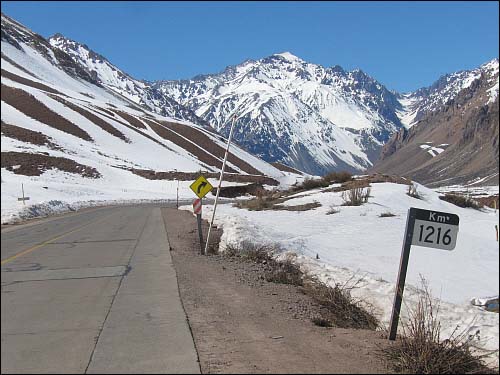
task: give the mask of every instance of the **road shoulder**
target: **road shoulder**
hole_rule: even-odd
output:
[[[162,209],[165,221],[172,224],[167,226],[170,240],[173,263],[177,271],[180,294],[187,314],[199,356],[202,373],[388,373],[387,368],[376,353],[385,343],[381,333],[372,331],[317,327],[310,321],[320,307],[293,286],[271,283],[262,279],[255,265],[220,256],[200,256],[195,217],[191,213],[168,209]],[[205,237],[209,225],[204,221],[203,228]]]

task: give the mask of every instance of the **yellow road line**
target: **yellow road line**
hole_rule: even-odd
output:
[[[22,251],[12,256],[1,261],[1,265],[8,263],[15,259],[31,252],[35,250],[53,242],[67,235],[78,231],[91,224],[94,224],[103,221],[108,218],[115,214],[115,212],[101,219],[96,221],[92,221],[62,234],[50,239],[43,242],[32,247]]]

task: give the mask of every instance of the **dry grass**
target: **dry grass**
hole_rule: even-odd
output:
[[[417,185],[415,185],[412,183],[409,185],[408,186],[407,192],[406,194],[411,197],[418,199],[422,199],[422,198],[419,194],[417,190]]]
[[[355,186],[350,189],[342,192],[342,198],[344,201],[343,206],[359,206],[363,204],[363,203],[367,203],[371,192],[371,188],[369,187]]]
[[[321,317],[315,317],[310,320],[316,325],[322,327],[332,327],[333,325],[331,321],[327,319],[325,319]]]
[[[447,193],[443,196],[439,196],[440,199],[448,202],[460,207],[467,208],[472,208],[478,210],[482,208],[482,205],[473,199],[468,196],[460,195],[451,193]]]
[[[330,321],[335,326],[342,328],[351,328],[376,330],[380,323],[373,313],[361,306],[361,302],[354,299],[351,295],[351,290],[355,288],[357,283],[350,287],[348,282],[343,285],[337,284],[333,287],[327,285],[315,279],[307,279],[304,288],[306,294],[311,296],[317,302],[327,310],[326,316],[321,317]]]
[[[361,279],[353,282],[354,277],[342,285],[337,283],[333,288],[315,279],[310,277],[302,272],[299,265],[295,263],[294,255],[290,254],[284,259],[279,261],[273,256],[278,250],[278,246],[258,245],[248,242],[244,242],[238,246],[227,246],[223,256],[238,257],[245,261],[261,264],[265,266],[265,279],[270,282],[299,286],[304,294],[309,296],[322,307],[321,315],[312,320],[314,324],[325,327],[334,326],[345,328],[375,329],[379,326],[379,322],[372,312],[361,306],[361,301],[355,300],[351,295],[351,290],[357,287]]]
[[[292,257],[288,257],[282,261],[277,261],[272,259],[269,264],[271,269],[266,274],[266,280],[270,282],[278,283],[283,284],[288,284],[296,286],[303,286],[303,273],[298,265],[294,263]]]
[[[344,183],[352,180],[352,174],[346,171],[342,171],[340,172],[332,172],[327,174],[322,177],[322,179],[330,184],[333,183]]]
[[[394,344],[382,351],[397,372],[416,374],[473,374],[484,373],[489,374],[498,373],[487,367],[482,360],[492,352],[482,355],[475,355],[471,352],[473,335],[469,335],[467,328],[461,331],[457,328],[448,339],[442,341],[440,336],[441,326],[438,319],[439,307],[433,300],[426,283],[423,279],[423,291],[415,309],[409,309],[409,322],[401,322],[402,334]]]

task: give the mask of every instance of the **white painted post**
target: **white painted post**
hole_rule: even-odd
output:
[[[218,187],[214,204],[213,212],[209,228],[208,227],[207,239],[204,252],[206,256],[209,244],[209,243],[211,231],[215,215],[217,205],[221,186],[226,163],[233,132],[234,127],[236,119],[236,115],[233,118],[232,126],[231,124],[230,132],[226,149],[222,167],[220,175]]]

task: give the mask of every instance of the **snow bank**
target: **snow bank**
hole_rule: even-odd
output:
[[[420,185],[417,190],[424,199],[420,200],[406,196],[406,186],[389,183],[372,184],[371,196],[368,203],[358,207],[342,206],[341,193],[323,193],[319,190],[296,196],[285,204],[296,205],[317,201],[323,205],[316,209],[304,212],[282,211],[253,211],[241,210],[230,205],[222,205],[218,207],[215,223],[223,228],[224,233],[221,239],[221,251],[229,244],[237,245],[245,241],[261,244],[274,244],[298,255],[297,260],[305,271],[317,276],[327,284],[344,283],[350,280],[363,279],[361,287],[354,290],[353,295],[373,305],[382,324],[389,325],[408,207],[414,207],[454,213],[461,217],[457,245],[453,252],[412,246],[404,298],[407,306],[414,306],[418,298],[422,276],[428,283],[432,294],[440,300],[440,316],[444,338],[451,334],[457,325],[474,335],[478,347],[496,351],[499,346],[499,315],[472,305],[471,299],[499,295],[499,254],[494,229],[499,217],[491,208],[480,211],[461,208],[440,200],[437,193]],[[212,206],[204,206],[203,217],[209,220],[212,214]],[[325,214],[334,205],[341,212],[331,215]],[[397,216],[381,218],[380,213],[391,212]],[[498,352],[492,361],[498,366]],[[402,314],[405,319],[408,313],[403,306]],[[191,210],[188,206],[180,208]]]

